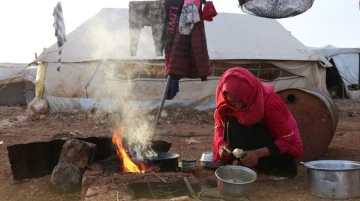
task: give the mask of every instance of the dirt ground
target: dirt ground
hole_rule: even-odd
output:
[[[26,116],[24,107],[12,107],[0,106],[0,113],[0,200],[49,200],[53,201],[64,200],[82,200],[80,193],[62,194],[55,192],[51,189],[50,176],[20,181],[13,181],[6,147],[10,145],[41,141],[48,141],[64,134],[73,134],[84,137],[103,135],[111,135],[111,124],[108,116],[90,113],[72,114],[49,114],[30,117]],[[213,123],[213,111],[198,111],[187,109],[166,109],[166,116],[161,117],[156,138],[173,143],[170,152],[179,154],[185,158],[194,158],[199,159],[203,152],[210,151],[212,147]],[[339,113],[339,122],[333,139],[326,153],[319,159],[339,159],[360,161],[360,101],[350,100],[335,100]],[[276,181],[256,182],[247,200],[326,200],[311,196],[307,182],[307,169],[299,164],[298,176],[294,180]],[[198,167],[196,176],[203,185],[215,188],[217,183],[214,171]],[[108,200],[116,200],[115,196]]]

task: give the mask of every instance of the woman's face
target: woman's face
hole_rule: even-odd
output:
[[[244,109],[246,108],[246,104],[242,101],[236,98],[236,97],[229,93],[225,93],[226,97],[230,103],[230,104],[234,106],[238,109],[240,109],[238,110]]]

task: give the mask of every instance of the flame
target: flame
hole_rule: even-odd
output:
[[[126,129],[123,127],[118,128],[120,129],[115,129],[113,130],[114,132],[112,139],[113,144],[116,144],[117,146],[117,154],[122,161],[123,163],[123,172],[138,172],[136,173],[145,172],[141,170],[145,167],[143,167],[139,168],[131,159],[127,153],[127,152],[123,146],[122,143],[121,135],[120,134]],[[141,166],[143,166],[142,164]]]

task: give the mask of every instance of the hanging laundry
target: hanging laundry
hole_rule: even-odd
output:
[[[162,37],[162,41],[164,45],[165,51],[166,53],[166,48],[171,48],[172,45],[179,25],[179,18],[184,2],[184,0],[166,0],[165,5],[165,22]],[[167,74],[168,73],[164,74],[167,75]]]
[[[195,0],[185,0],[180,17],[179,22],[179,32],[184,35],[190,35],[191,33],[191,31],[194,26],[194,24],[200,21],[199,8],[200,4],[200,0],[197,1],[199,2],[195,2]]]
[[[57,41],[58,47],[61,47],[66,41],[66,35],[65,26],[62,9],[61,2],[58,2],[54,9],[53,13],[54,19],[54,23],[53,25],[55,29],[55,36],[57,37]]]
[[[164,45],[165,51],[165,64],[164,75],[166,76],[168,75],[168,71],[170,64],[170,53],[172,48],[176,33],[178,29],[179,25],[179,19],[182,9],[184,2],[184,0],[167,0],[165,3],[165,23],[162,37],[162,41]]]
[[[167,100],[172,100],[176,95],[178,91],[179,93],[179,79],[177,78],[171,77],[171,79],[169,85],[168,91],[166,97]]]
[[[212,1],[209,1],[205,3],[202,13],[202,18],[207,21],[213,21],[213,16],[214,18],[217,14],[217,12],[214,6]]]
[[[131,56],[136,56],[137,48],[138,43],[142,28],[145,26],[151,26],[153,38],[155,45],[155,52],[156,56],[162,56],[164,48],[163,44],[161,40],[164,27],[164,13],[165,13],[163,0],[157,1],[129,1],[129,14],[130,46],[130,50]]]
[[[199,78],[203,81],[207,80],[207,77],[210,73],[210,68],[209,59],[206,40],[205,29],[203,20],[201,19],[199,22],[195,23],[190,35],[184,35],[180,34],[179,30],[176,32],[173,44],[172,44],[171,48],[165,48],[165,73],[174,77],[181,78],[185,77],[190,78]],[[199,9],[200,17],[202,9],[200,5]]]
[[[198,9],[200,7],[201,1],[199,0],[184,0],[184,6],[190,3],[194,3]]]
[[[177,32],[179,24],[179,20],[180,14],[181,13],[184,2],[184,0],[166,0],[165,5],[165,22],[162,37],[162,41],[164,45],[165,51],[165,66],[164,73],[165,77],[168,76],[168,67],[170,64],[170,56],[169,52],[170,52],[172,47],[176,32]],[[171,77],[168,91],[166,95],[166,99],[170,100],[174,98],[179,90],[179,78],[173,77]]]
[[[60,71],[61,56],[62,52],[62,47],[67,40],[66,37],[65,25],[64,21],[62,8],[61,3],[62,2],[58,2],[54,9],[53,14],[54,18],[54,22],[53,26],[55,29],[55,36],[57,37],[58,53],[58,61],[59,65],[57,69],[57,71]]]

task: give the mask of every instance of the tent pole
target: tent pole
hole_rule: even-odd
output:
[[[164,92],[162,100],[158,110],[154,125],[153,132],[155,132],[156,127],[160,116],[161,114],[162,109],[167,95],[169,87],[171,80],[171,75],[168,75],[167,80],[166,86]]]

